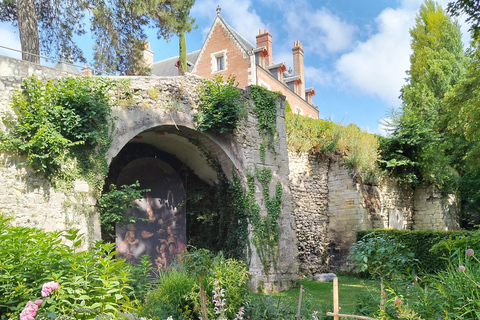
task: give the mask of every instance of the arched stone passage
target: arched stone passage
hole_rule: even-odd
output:
[[[137,77],[129,78],[133,97],[113,109],[112,144],[107,153],[107,158],[111,172],[105,184],[116,183],[115,178],[121,168],[137,157],[159,157],[177,170],[181,178],[188,169],[208,185],[221,186],[223,173],[229,181],[233,180],[232,172],[237,176],[244,195],[248,189],[247,176],[259,168],[263,168],[271,172],[272,179],[268,187],[271,198],[278,186],[282,188],[281,211],[278,221],[279,233],[278,241],[272,261],[263,261],[252,242],[252,226],[246,221],[241,225],[249,228],[244,242],[250,253],[248,257],[252,288],[256,290],[261,287],[265,290],[276,290],[290,286],[291,280],[295,279],[298,266],[295,234],[293,228],[292,206],[288,178],[288,165],[285,123],[285,102],[278,99],[276,125],[277,131],[266,149],[264,136],[260,134],[258,120],[251,107],[253,103],[248,97],[248,91],[243,98],[246,100],[246,115],[242,118],[235,131],[231,133],[218,134],[198,131],[193,120],[199,104],[198,87],[202,85],[202,80],[194,76],[169,78]],[[264,217],[268,215],[263,187],[256,178],[253,193],[254,200],[260,209],[260,215]],[[212,160],[218,164],[217,168],[212,168]],[[238,221],[233,217],[232,222]]]

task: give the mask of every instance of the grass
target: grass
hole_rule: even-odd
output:
[[[298,305],[300,285],[303,285],[304,289],[302,301],[302,308],[306,305],[314,310],[324,310],[333,312],[333,282],[316,282],[312,280],[303,279],[299,281],[299,286],[290,290],[285,291],[278,293],[272,294],[273,297],[292,304]],[[357,295],[364,294],[380,295],[380,281],[364,279],[350,276],[338,276],[339,290],[340,313],[347,314],[355,314],[355,308],[357,300]]]

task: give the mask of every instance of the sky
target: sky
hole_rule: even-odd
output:
[[[306,87],[314,87],[316,94],[313,98],[313,103],[319,107],[319,118],[329,119],[336,123],[347,125],[351,123],[366,131],[385,135],[385,129],[382,125],[382,119],[387,118],[391,109],[402,106],[399,97],[401,87],[405,84],[406,72],[409,68],[409,58],[411,54],[409,30],[415,25],[415,17],[423,0],[258,0],[196,0],[190,15],[195,18],[198,27],[186,36],[188,52],[200,49],[215,19],[217,5],[221,6],[221,14],[228,24],[255,46],[255,37],[260,30],[268,29],[272,35],[273,49],[273,59],[274,63],[285,62],[287,68],[293,68],[292,48],[295,41],[301,41],[304,50],[305,78]],[[172,37],[169,42],[157,39],[155,30],[151,29],[149,33],[149,41],[154,52],[154,62],[178,55],[178,38]],[[0,24],[0,45],[20,49],[17,31],[4,24]],[[88,33],[78,40],[88,60],[91,61],[91,39]],[[464,44],[469,42],[468,26],[460,19]],[[0,54],[19,58],[19,54],[0,48]],[[441,7],[446,8],[448,0],[438,0]]]

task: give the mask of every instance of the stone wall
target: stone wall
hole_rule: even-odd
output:
[[[258,122],[252,110],[253,103],[247,95],[241,99],[246,103],[248,114],[242,120],[238,129],[233,134],[227,133],[219,134],[197,131],[193,117],[197,109],[199,96],[197,90],[203,80],[197,76],[188,75],[184,77],[128,77],[133,94],[132,99],[124,101],[113,108],[114,122],[112,133],[113,142],[106,155],[109,163],[126,144],[141,136],[145,138],[155,136],[159,131],[162,137],[176,136],[166,148],[172,148],[171,154],[179,157],[182,153],[188,158],[208,163],[200,149],[204,150],[216,159],[228,177],[235,172],[241,180],[243,187],[247,190],[247,172],[265,166],[272,170],[271,194],[275,193],[275,184],[280,183],[283,189],[281,215],[278,221],[281,229],[279,243],[279,255],[271,268],[265,269],[252,244],[252,255],[249,268],[253,290],[262,287],[270,292],[291,286],[296,278],[298,268],[291,206],[285,123],[285,101],[279,97],[277,109],[277,134],[271,144],[272,148],[267,148],[264,162],[260,156],[260,147],[263,138],[259,135]],[[95,199],[89,197],[89,185],[83,181],[76,181],[74,189],[62,190],[54,189],[43,177],[34,173],[27,167],[21,164],[22,159],[10,154],[0,154],[0,211],[12,215],[15,225],[36,227],[51,231],[75,228],[87,235],[87,244],[100,238],[99,218],[94,211]],[[12,90],[19,87],[26,76],[34,75],[43,78],[55,78],[73,75],[62,71],[23,62],[18,60],[0,57],[0,111],[12,112],[9,102]],[[257,181],[255,197],[263,215],[267,214],[260,184]],[[207,170],[206,165],[197,170]]]
[[[390,178],[386,177],[377,185],[365,185],[359,182],[348,168],[342,165],[336,156],[318,156],[303,154],[289,153],[290,185],[294,207],[293,211],[298,241],[300,271],[307,275],[334,270],[349,271],[347,256],[351,246],[356,240],[356,231],[380,228],[449,230],[458,228],[456,221],[456,210],[454,198],[441,196],[434,188],[412,190],[401,188]]]
[[[453,195],[444,196],[435,187],[429,187],[427,188],[419,188],[416,190],[414,195],[415,213],[413,217],[414,224],[413,225],[413,229],[418,230],[424,229],[441,230],[450,230],[459,229],[459,226],[457,217],[458,213],[455,198]]]
[[[84,244],[85,247],[94,240],[100,239],[100,229],[97,216],[93,213],[94,199],[88,198],[88,184],[83,181],[76,181],[74,189],[67,193],[55,189],[40,175],[35,173],[28,167],[22,164],[25,160],[16,155],[3,153],[0,157],[0,211],[12,217],[12,224],[19,226],[34,227],[43,229],[47,231],[55,231],[73,228],[79,229],[86,237]],[[0,115],[11,112],[10,99],[14,90],[20,87],[23,80],[27,77],[34,75],[39,78],[49,79],[67,76],[77,76],[78,74],[43,66],[28,62],[6,57],[0,55]],[[0,122],[0,129],[4,129],[3,123]],[[81,207],[83,212],[77,209]]]

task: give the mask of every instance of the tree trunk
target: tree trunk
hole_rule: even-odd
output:
[[[17,0],[17,14],[20,38],[22,54],[22,60],[29,61],[35,63],[40,64],[40,60],[39,41],[37,19],[34,0]]]

